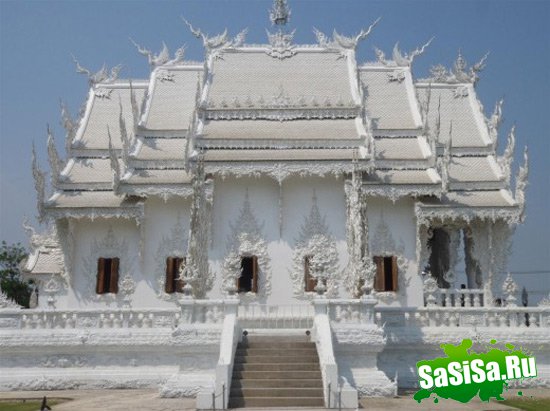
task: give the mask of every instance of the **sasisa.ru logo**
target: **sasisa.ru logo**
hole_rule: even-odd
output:
[[[420,390],[415,393],[414,398],[419,402],[435,393],[435,399],[437,403],[437,397],[454,399],[464,403],[469,401],[477,394],[483,402],[493,397],[502,401],[502,394],[507,380],[537,377],[535,357],[528,355],[509,344],[505,345],[506,349],[500,349],[494,346],[497,342],[493,339],[487,352],[478,353],[469,351],[473,344],[471,340],[465,339],[459,345],[447,344],[442,344],[443,350],[447,356],[430,360],[424,360],[417,363],[417,367]]]

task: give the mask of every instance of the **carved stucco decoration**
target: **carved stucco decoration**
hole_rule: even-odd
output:
[[[338,178],[342,177],[346,173],[350,173],[353,167],[350,161],[330,161],[316,162],[294,161],[292,162],[258,162],[250,163],[220,162],[210,163],[206,165],[207,172],[218,175],[223,178],[233,176],[237,178],[246,177],[258,177],[266,175],[278,182],[282,182],[287,178],[291,176],[307,177],[310,176],[318,176],[322,177],[331,176]],[[373,166],[372,162],[361,161],[359,168],[364,171],[368,171],[372,170]]]
[[[404,187],[396,187],[387,184],[383,185],[364,185],[363,192],[368,195],[375,197],[382,197],[390,200],[394,203],[401,198],[406,197],[412,197],[435,196],[440,197],[442,193],[441,185],[437,184],[429,185],[408,185]]]
[[[518,290],[518,286],[512,277],[509,271],[502,284],[502,290],[504,294],[506,305],[507,306],[513,307],[517,305],[516,302],[517,299],[516,294]]]
[[[126,240],[117,238],[114,233],[113,228],[109,226],[107,233],[102,239],[94,239],[92,243],[89,256],[83,259],[83,266],[87,282],[87,297],[97,301],[108,302],[123,301],[129,298],[129,295],[133,293],[132,287],[128,287],[124,292],[121,286],[124,282],[128,283],[127,278],[132,279],[131,275],[134,259],[130,254]],[[119,294],[110,293],[102,294],[96,294],[97,268],[97,262],[100,257],[105,258],[119,258]]]
[[[418,202],[415,207],[415,212],[417,219],[417,223],[421,225],[431,225],[433,222],[455,224],[470,224],[477,220],[481,220],[493,222],[504,221],[510,225],[520,224],[521,220],[521,207],[510,207],[504,208],[500,207],[481,207],[461,208],[424,206]]]
[[[370,254],[372,257],[377,256],[396,256],[398,268],[398,279],[397,292],[373,292],[381,301],[388,302],[395,300],[399,296],[405,296],[405,292],[411,280],[407,273],[408,261],[404,255],[405,249],[402,239],[399,245],[396,244],[389,227],[385,220],[383,212],[375,229],[373,237],[369,242],[370,246]]]
[[[153,68],[158,66],[169,65],[175,65],[179,63],[183,62],[185,50],[185,46],[180,47],[176,51],[173,59],[170,59],[170,53],[168,48],[164,42],[162,44],[162,50],[157,54],[155,54],[150,50],[140,46],[130,38],[130,40],[134,45],[137,49],[140,54],[147,57],[149,65]]]
[[[211,230],[212,218],[211,213],[213,201],[213,180],[205,178],[204,163],[201,156],[199,158],[193,180],[193,196],[191,205],[187,253],[187,260],[183,272],[179,272],[181,277],[186,278],[186,290],[196,298],[204,298],[206,294],[213,286],[213,275],[210,269],[208,254],[208,250],[210,242],[209,234]]]
[[[502,111],[502,107],[505,100],[501,98],[495,105],[494,111],[490,118],[485,118],[490,137],[493,143],[493,149],[496,150],[496,146],[498,138],[498,131],[503,120]]]
[[[165,81],[171,82],[175,82],[175,75],[173,72],[166,70],[158,70],[156,74],[156,78],[162,83],[167,82]]]
[[[306,256],[311,256],[310,263],[310,274],[319,281],[326,280],[326,295],[329,297],[336,297],[338,291],[339,265],[338,254],[335,241],[330,231],[326,222],[326,217],[322,216],[318,207],[315,191],[312,200],[312,205],[308,216],[306,216],[302,225],[298,238],[296,240],[292,260],[292,269],[290,276],[293,283],[294,296],[299,299],[311,299],[318,293],[314,292],[305,292],[304,288],[305,284],[304,279],[304,261]]]
[[[497,161],[503,173],[506,185],[506,189],[510,189],[511,170],[515,145],[515,124],[511,129],[508,135],[507,144],[504,152],[502,156],[498,157]]]
[[[505,272],[511,250],[511,239],[514,229],[505,221],[499,220],[494,222],[486,221],[476,221],[470,225],[473,239],[472,256],[478,263],[483,276],[483,281],[485,296],[485,306],[491,306],[494,302],[494,298],[499,294],[498,287],[503,281],[501,273]]]
[[[275,33],[271,33],[266,30],[271,48],[266,51],[266,54],[272,57],[276,58],[280,60],[294,56],[296,52],[294,49],[296,46],[292,44],[293,39],[295,32],[295,30],[289,33],[286,33],[280,30]]]
[[[443,274],[443,279],[450,284],[450,288],[454,288],[454,285],[456,281],[456,276],[455,269],[459,261],[459,249],[461,245],[461,230],[457,229],[450,228],[446,230],[449,236],[449,269]]]
[[[351,181],[347,181],[345,185],[347,213],[347,238],[348,252],[350,256],[345,272],[345,286],[350,295],[355,296],[361,292],[370,293],[372,289],[376,268],[368,251],[368,230],[367,207],[366,199],[362,190],[362,173],[357,170],[354,170]],[[363,290],[359,290],[358,286],[363,279]]]
[[[356,48],[359,42],[367,38],[370,33],[380,20],[382,18],[378,18],[371,24],[367,30],[363,29],[355,36],[349,37],[343,35],[333,30],[333,38],[331,39],[326,35],[314,27],[313,31],[318,41],[319,47],[328,49],[329,50],[336,50],[340,51],[340,57],[347,58],[347,51],[355,51]]]
[[[43,287],[43,290],[48,297],[47,300],[48,306],[54,309],[57,301],[57,296],[62,286],[58,276],[53,274],[45,283]]]
[[[263,236],[263,224],[259,224],[256,218],[252,208],[247,190],[245,194],[245,198],[238,217],[233,224],[230,223],[231,232],[226,241],[227,252],[223,264],[223,269],[222,292],[226,295],[232,294],[236,278],[241,275],[240,268],[240,256],[256,256],[258,263],[258,293],[247,292],[238,294],[242,301],[254,301],[263,300],[270,295],[271,289],[271,274],[270,259],[266,241]],[[236,255],[239,259],[238,266],[236,260]]]
[[[463,57],[460,51],[452,69],[448,70],[445,66],[441,65],[433,66],[430,70],[431,78],[423,80],[421,81],[446,83],[450,84],[465,83],[471,83],[475,85],[479,79],[478,73],[484,69],[488,55],[488,53],[483,56],[479,62],[468,68],[466,60]]]
[[[375,47],[375,53],[377,57],[379,62],[386,66],[410,67],[416,57],[424,53],[425,49],[430,45],[434,38],[432,37],[430,40],[420,47],[408,54],[403,54],[399,47],[398,41],[394,46],[392,54],[392,61],[387,61],[385,57],[385,53],[381,50]]]
[[[157,279],[157,293],[158,297],[168,301],[176,301],[178,296],[177,293],[169,294],[165,292],[166,268],[166,259],[169,257],[185,257],[186,255],[188,240],[186,232],[186,227],[184,226],[183,219],[179,213],[176,222],[176,223],[171,230],[169,236],[163,236],[156,253],[155,260],[155,271]]]
[[[37,218],[39,222],[43,222],[44,218],[44,212],[45,190],[45,174],[40,168],[36,157],[36,153],[34,144],[33,142],[32,149],[32,171],[36,193],[37,193],[37,208],[38,214]]]
[[[93,73],[88,69],[81,66],[75,57],[73,55],[73,60],[76,66],[77,73],[82,74],[87,76],[90,87],[92,87],[100,83],[114,83],[117,79],[121,69],[122,69],[122,65],[118,65],[114,67],[109,71],[105,65],[97,72]]]
[[[182,17],[183,22],[187,25],[192,34],[197,38],[202,39],[203,45],[207,53],[215,59],[223,59],[223,53],[228,50],[234,49],[242,46],[245,40],[248,29],[246,28],[240,32],[232,39],[230,39],[226,28],[223,33],[211,37],[204,33],[199,29],[194,28],[186,19]]]

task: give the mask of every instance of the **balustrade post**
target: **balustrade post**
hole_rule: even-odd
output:
[[[377,306],[378,301],[375,297],[370,294],[364,294],[361,298],[362,310],[360,322],[368,324],[374,324],[374,308],[376,304]]]

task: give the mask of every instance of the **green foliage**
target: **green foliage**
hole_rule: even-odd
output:
[[[25,307],[29,307],[29,300],[31,292],[31,288],[28,282],[23,281],[21,274],[19,265],[27,256],[26,250],[20,243],[9,245],[3,240],[0,247],[0,284],[3,292],[10,298],[19,304]]]

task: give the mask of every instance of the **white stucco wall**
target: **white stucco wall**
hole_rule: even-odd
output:
[[[214,188],[213,235],[212,247],[209,253],[211,268],[217,277],[209,296],[214,298],[222,296],[221,284],[223,260],[227,253],[227,240],[231,233],[230,225],[237,220],[244,201],[247,188],[253,213],[262,227],[262,235],[267,244],[271,266],[271,291],[269,296],[259,302],[270,304],[292,304],[297,302],[293,295],[293,285],[290,275],[293,250],[302,225],[312,206],[312,197],[315,189],[319,210],[325,217],[331,233],[335,240],[339,256],[340,270],[345,267],[348,258],[345,231],[346,220],[344,187],[343,180],[332,177],[322,178],[290,178],[284,181],[282,187],[282,230],[280,230],[279,185],[273,180],[266,178],[251,178],[216,180]]]
[[[369,249],[372,253],[376,253],[377,249],[385,248],[376,243],[376,230],[383,221],[387,225],[397,253],[405,257],[405,270],[399,267],[398,291],[395,298],[380,298],[379,304],[386,305],[416,306],[423,304],[422,281],[418,273],[418,265],[416,259],[416,221],[414,213],[414,201],[410,199],[400,199],[394,203],[389,200],[379,198],[369,197],[367,201],[367,212],[369,236]]]

